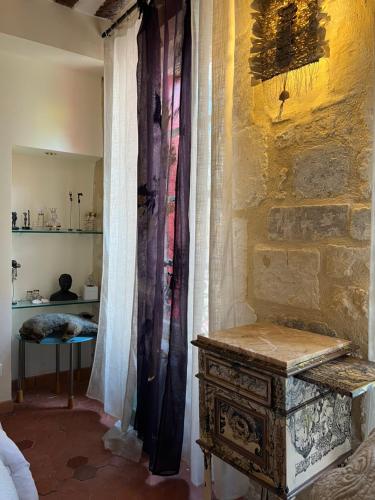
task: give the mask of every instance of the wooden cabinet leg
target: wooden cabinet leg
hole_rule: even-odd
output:
[[[207,451],[203,450],[204,456],[204,500],[211,500],[212,498],[212,475],[211,460],[212,454]]]

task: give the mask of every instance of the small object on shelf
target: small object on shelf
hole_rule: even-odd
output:
[[[12,264],[12,304],[17,304],[17,301],[15,300],[14,293],[14,282],[16,281],[18,274],[17,269],[21,268],[21,264],[16,261],[17,260],[12,259],[11,266]]]
[[[31,300],[31,303],[35,305],[49,304],[48,303],[50,302],[49,299],[43,298],[43,297],[39,295],[38,298],[35,298]]]
[[[16,226],[18,216],[17,218],[17,212],[13,211],[12,214],[12,229],[13,231],[18,230],[19,230],[19,227]]]
[[[24,222],[24,224],[22,228],[24,230],[29,230],[31,229],[29,224],[30,222],[30,211],[28,210],[27,212],[23,212]]]
[[[67,274],[62,274],[59,279],[59,283],[61,288],[60,291],[56,292],[50,296],[50,302],[57,301],[67,301],[78,300],[78,295],[70,291],[72,284],[72,279],[71,275]]]
[[[81,193],[80,191],[78,194],[77,192],[78,208],[78,227],[77,231],[82,231],[81,226],[81,198],[83,195],[82,191]]]
[[[30,290],[26,292],[26,300],[31,302],[33,299],[33,292],[34,291]]]
[[[95,282],[92,275],[90,275],[87,280],[84,286],[83,295],[83,299],[86,300],[97,300],[98,298],[98,287]]]
[[[72,191],[69,191],[70,210],[70,221],[68,231],[73,231],[72,224],[72,212],[73,198]]]
[[[48,226],[50,230],[60,230],[61,226],[61,224],[58,219],[57,210],[56,208],[50,208],[50,219],[47,225],[47,228]]]
[[[45,224],[45,216],[43,208],[38,210],[37,221],[37,227],[42,228],[44,228]]]
[[[91,211],[92,212],[88,212],[86,216],[85,229],[87,231],[95,231],[96,229],[97,214],[95,212]]]
[[[38,289],[34,289],[32,293],[32,299],[35,300],[41,299],[40,298],[40,290]]]

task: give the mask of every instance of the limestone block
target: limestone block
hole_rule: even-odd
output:
[[[360,240],[370,240],[371,236],[371,212],[370,208],[361,207],[359,208],[354,208],[352,209],[350,229],[350,235],[353,239]]]
[[[304,151],[296,157],[294,165],[294,186],[297,196],[304,198],[327,198],[336,196],[345,193],[347,188],[351,161],[349,149],[341,145],[332,145],[311,148]]]
[[[259,245],[255,247],[254,256],[254,290],[255,296],[259,299],[285,305],[310,309],[319,309],[319,284],[318,275],[320,268],[320,255],[317,249],[296,249],[290,250],[279,248],[275,248],[268,246]]]
[[[268,223],[269,238],[272,240],[298,240],[313,241],[333,237],[341,237],[347,234],[349,211],[349,205],[316,205],[312,206],[290,207],[274,207],[269,210]]]
[[[327,275],[331,277],[340,279],[345,278],[349,278],[357,280],[363,278],[368,278],[370,266],[370,247],[363,248],[334,245],[328,245],[326,249],[326,265]]]
[[[333,304],[332,308],[339,314],[350,320],[358,320],[368,318],[368,292],[358,287],[353,286],[345,287],[340,287],[338,286],[333,288]]]
[[[237,210],[258,206],[261,201],[265,199],[266,195],[265,174],[268,162],[265,139],[260,129],[255,127],[248,127],[233,135],[233,183],[234,187],[233,198],[233,208]]]
[[[359,177],[361,181],[360,189],[361,195],[363,199],[370,199],[371,195],[372,166],[373,161],[373,157],[372,148],[364,148],[358,155],[357,159],[358,167],[358,171]]]
[[[276,134],[274,143],[276,148],[281,150],[291,146],[299,144],[303,142],[302,133],[300,127],[294,125],[289,127],[283,131]]]
[[[248,254],[248,244],[247,223],[247,219],[238,217],[233,219],[233,261],[235,281],[235,298],[236,302],[240,302],[245,301],[247,294],[247,279],[248,275],[246,271],[248,268],[247,262]]]
[[[325,322],[313,321],[306,321],[302,319],[292,318],[278,318],[277,323],[287,327],[302,330],[308,331],[332,337],[338,337],[337,332],[333,329]]]

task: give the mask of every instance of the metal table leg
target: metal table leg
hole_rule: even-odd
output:
[[[69,392],[68,407],[69,409],[73,409],[74,403],[74,348],[74,344],[70,342],[70,364],[69,385]]]
[[[18,403],[22,403],[24,399],[24,394],[23,390],[24,390],[25,367],[25,344],[24,340],[20,337],[19,344],[19,349],[18,354],[19,352],[18,361],[18,387],[16,401]]]
[[[80,343],[79,343],[77,347],[78,347],[78,358],[77,369],[77,373],[76,380],[79,382],[81,378],[81,369],[82,351],[82,347]]]
[[[56,377],[55,390],[56,394],[60,394],[61,390],[60,385],[60,345],[58,344],[56,344]]]

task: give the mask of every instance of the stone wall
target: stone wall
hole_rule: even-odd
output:
[[[234,215],[239,227],[248,229],[237,236],[239,250],[247,242],[247,276],[238,276],[238,284],[249,305],[254,309],[259,319],[268,319],[326,334],[350,338],[360,345],[362,355],[367,356],[368,344],[368,302],[370,257],[371,195],[373,69],[373,32],[375,3],[364,0],[326,0],[322,5],[330,17],[327,30],[331,56],[311,67],[288,75],[287,87],[291,95],[279,117],[281,80],[270,81],[251,88],[248,62],[251,36],[251,14],[248,0],[236,0],[236,34],[233,120],[234,186]]]

